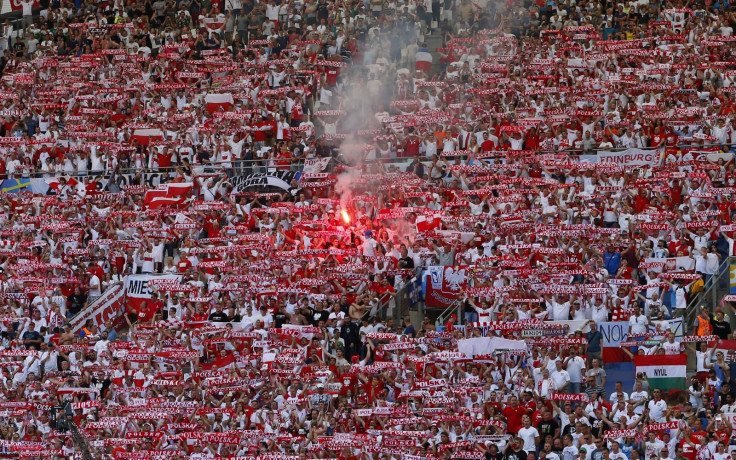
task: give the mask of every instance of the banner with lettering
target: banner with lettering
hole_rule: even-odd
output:
[[[620,346],[621,342],[626,342],[628,338],[628,332],[629,326],[628,322],[621,321],[619,322],[606,322],[598,323],[597,326],[602,335],[602,357],[604,362],[609,363],[613,363],[630,362],[629,357],[622,350]]]
[[[304,163],[303,174],[314,174],[321,173],[328,165],[332,157],[327,157],[325,158],[316,158],[306,159]]]
[[[261,174],[253,174],[234,177],[230,181],[233,186],[232,195],[242,194],[257,189],[278,188],[282,190],[291,190],[292,186],[292,180],[299,180],[302,173],[294,171],[273,171]]]
[[[125,302],[127,311],[134,311],[140,313],[143,302],[150,302],[154,291],[162,288],[164,284],[178,284],[181,279],[181,275],[153,275],[148,274],[144,275],[130,275],[125,278],[125,292],[126,298]]]
[[[446,308],[453,305],[463,290],[467,288],[467,283],[469,272],[467,266],[430,266],[427,270],[427,279],[425,285],[425,304],[427,307]]]
[[[641,355],[635,356],[636,374],[642,373],[646,374],[649,384],[650,389],[672,390],[685,388],[687,361],[687,355],[683,353],[678,355]]]
[[[121,285],[114,285],[103,292],[102,296],[95,300],[92,304],[88,306],[72,318],[69,322],[71,326],[71,332],[75,334],[80,331],[88,319],[93,319],[96,325],[100,325],[104,324],[109,320],[113,321],[114,326],[117,320],[121,319],[124,312],[124,297],[125,291]]]
[[[603,150],[598,152],[598,162],[605,163],[613,163],[622,167],[645,166],[652,167],[660,165],[661,155],[658,149],[650,150],[631,148],[620,151],[613,151]]]

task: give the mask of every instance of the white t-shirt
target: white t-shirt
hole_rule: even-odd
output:
[[[568,360],[566,369],[570,377],[570,381],[573,383],[581,383],[582,379],[582,371],[585,366],[585,361],[581,357],[577,356]]]
[[[548,311],[551,311],[551,319],[554,321],[565,321],[569,319],[570,302],[560,303],[555,302],[557,301],[553,301],[548,303]]]
[[[630,333],[638,334],[642,334],[647,332],[648,321],[647,317],[643,315],[637,316],[631,316],[629,319]]]
[[[536,450],[535,438],[539,437],[539,433],[537,429],[533,427],[527,428],[523,427],[518,431],[518,435],[523,441],[523,449],[527,452],[532,452]]]
[[[689,288],[684,287],[677,287],[674,289],[675,295],[675,309],[683,309],[687,308],[686,294],[689,290]]]
[[[667,341],[663,343],[662,342],[661,347],[665,353],[665,355],[673,355],[680,354],[681,350],[681,344],[677,342],[671,343]]]
[[[22,15],[25,16],[32,16],[32,10],[34,2],[33,0],[26,0],[21,2],[22,10]]]
[[[90,279],[90,285],[89,296],[94,297],[100,296],[101,294],[101,283],[99,277],[95,275],[91,275],[93,276]]]
[[[563,369],[563,370],[559,371],[555,370],[550,376],[554,382],[555,390],[561,389],[566,383],[571,381],[570,376],[567,371]]]
[[[659,401],[652,400],[648,404],[650,418],[652,418],[655,422],[660,423],[664,422],[664,414],[667,409],[667,405],[665,401],[660,399]]]

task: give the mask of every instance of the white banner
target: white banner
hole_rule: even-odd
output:
[[[328,157],[326,158],[314,158],[306,159],[304,165],[303,174],[315,174],[320,173],[326,168],[332,158]]]
[[[497,337],[479,337],[474,338],[458,340],[458,351],[464,354],[469,358],[480,355],[488,355],[493,353],[497,350],[510,350],[525,351],[527,348],[526,342],[522,340],[513,340]]]
[[[645,258],[641,263],[648,264],[653,264],[651,265],[646,265],[648,271],[657,272],[671,272],[690,271],[694,269],[695,263],[694,259],[691,257],[674,257],[672,258]]]
[[[115,321],[116,319],[121,318],[124,311],[124,307],[123,300],[125,292],[122,286],[116,285],[103,292],[102,296],[97,299],[90,305],[72,318],[69,322],[71,326],[71,332],[77,334],[82,328],[88,319],[93,319],[96,325],[101,325],[105,323],[109,320]]]
[[[611,151],[603,150],[598,152],[598,162],[608,162],[627,167],[634,166],[648,166],[652,167],[660,165],[661,155],[658,149],[653,150],[633,149],[634,148],[621,151]]]
[[[130,275],[125,277],[125,285],[126,303],[129,308],[134,310],[139,311],[142,302],[151,300],[153,291],[152,287],[155,283],[151,282],[161,282],[178,283],[181,279],[181,275],[153,275],[147,274],[145,275]]]

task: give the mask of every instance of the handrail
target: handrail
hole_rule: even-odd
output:
[[[303,167],[305,158],[258,158],[256,159],[235,159],[223,162],[211,161],[205,164],[201,163],[191,163],[192,173],[201,168],[219,170],[230,169],[239,172],[246,168],[259,168],[269,170],[292,170]],[[153,169],[144,168],[143,170],[133,167],[125,169],[120,168],[97,171],[87,170],[84,174],[63,172],[50,174],[39,171],[35,171],[11,174],[0,173],[0,180],[15,179],[50,178],[68,175],[72,177],[104,177],[116,174],[127,175],[142,172],[148,174],[176,173],[179,167],[157,167]],[[621,152],[629,149],[617,147],[609,149],[596,149],[587,153],[574,149],[558,151],[553,153],[566,153],[573,157],[578,157],[590,155],[596,155],[600,152]],[[387,165],[407,165],[414,159],[411,157],[391,157],[372,160],[372,162]],[[678,144],[675,148],[703,148],[720,147],[722,144],[707,144],[699,146],[690,146],[683,144]],[[467,158],[466,154],[446,155],[445,158]],[[645,147],[637,150],[659,150],[659,147]],[[736,149],[736,144],[724,144],[730,149]],[[420,160],[425,164],[430,161],[426,157]],[[336,163],[344,165],[339,159],[332,159]],[[284,163],[270,166],[269,162]],[[224,168],[225,163],[232,166],[228,168]],[[539,150],[540,154],[545,150]]]
[[[696,316],[698,311],[697,304],[702,304],[708,308],[709,314],[713,314],[716,307],[719,301],[719,294],[721,279],[724,273],[728,273],[731,264],[736,264],[736,256],[729,256],[721,262],[716,272],[712,275],[710,284],[698,295],[691,298],[688,303],[685,316],[685,323],[684,327],[686,328],[692,325]]]
[[[731,264],[736,263],[736,256],[729,256],[722,261],[717,270],[715,274],[712,275],[711,280],[713,277],[717,277],[710,285],[704,294],[712,296],[712,301],[711,310],[715,309],[716,305],[718,305],[718,292],[720,285],[721,278],[724,273],[728,273]]]
[[[454,313],[457,317],[457,324],[462,324],[463,320],[462,309],[463,304],[461,299],[455,299],[452,304],[444,309],[443,310],[435,322],[435,326],[440,326],[444,325],[447,319]]]

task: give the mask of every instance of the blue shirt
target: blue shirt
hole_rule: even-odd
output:
[[[610,276],[614,277],[616,273],[620,266],[621,260],[621,254],[617,252],[618,253],[609,253],[604,253],[605,265],[606,270],[608,271]]]

